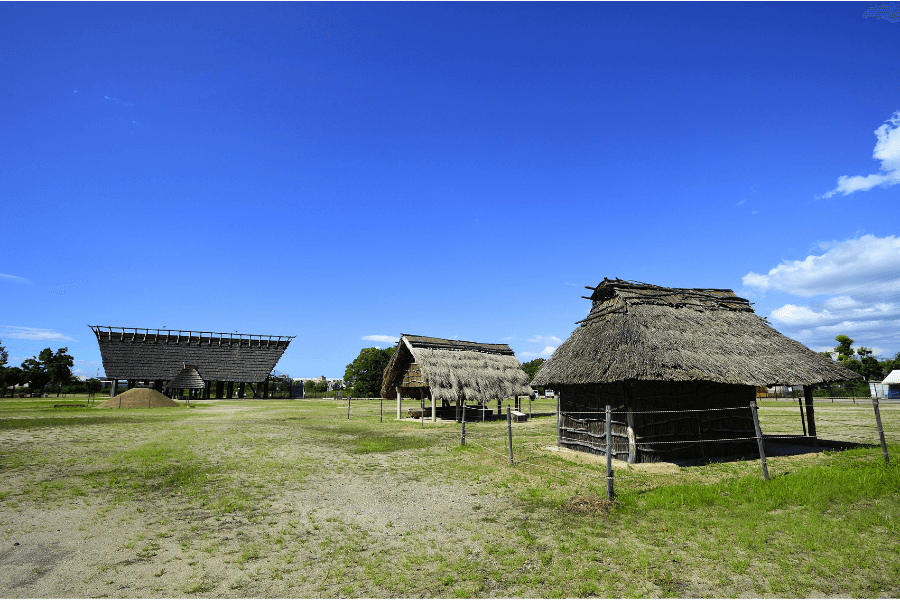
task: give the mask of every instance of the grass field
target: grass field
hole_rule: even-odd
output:
[[[364,597],[805,596],[900,596],[900,406],[881,405],[892,461],[884,464],[870,405],[815,405],[819,438],[869,444],[845,451],[814,451],[768,458],[771,482],[762,481],[759,458],[686,466],[616,466],[616,503],[605,503],[604,459],[548,450],[555,442],[555,417],[542,417],[513,425],[515,466],[509,466],[506,422],[467,423],[467,446],[460,446],[460,424],[395,420],[395,405],[387,402],[382,424],[377,401],[354,401],[348,421],[346,400],[204,401],[191,408],[110,410],[52,407],[62,399],[0,400],[0,568],[0,597],[135,597],[206,596],[229,597]],[[761,401],[760,416],[765,433],[801,434],[799,408],[790,402]],[[556,401],[548,400],[533,411],[553,410]]]

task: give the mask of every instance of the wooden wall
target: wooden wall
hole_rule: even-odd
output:
[[[612,453],[614,458],[631,462],[651,462],[709,458],[729,455],[752,454],[756,451],[755,431],[749,406],[756,396],[755,387],[703,382],[651,382],[632,381],[582,386],[560,386],[560,411],[561,445],[576,450],[605,455],[605,406],[612,405]]]

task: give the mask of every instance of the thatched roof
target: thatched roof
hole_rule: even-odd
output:
[[[205,387],[205,382],[198,372],[195,366],[189,365],[185,365],[183,369],[173,380],[169,381],[166,387],[173,389],[201,389]]]
[[[106,376],[111,379],[144,380],[172,380],[182,369],[184,364],[196,365],[207,381],[260,382],[266,379],[287,348],[294,336],[282,336],[194,331],[96,326],[90,326],[98,341]]]
[[[454,403],[459,399],[470,401],[487,401],[496,398],[531,395],[533,391],[529,384],[529,378],[507,344],[488,344],[402,334],[395,351],[384,373],[381,395],[386,399],[396,399],[396,387],[411,363],[415,362],[421,370],[422,377],[436,400]]]
[[[806,385],[859,378],[858,374],[779,333],[753,311],[749,302],[726,289],[690,289],[668,288],[635,282],[603,279],[589,299],[593,302],[589,315],[541,368],[532,382],[532,386],[549,386],[606,383],[628,380],[685,381],[709,381],[743,385],[768,386],[777,384]]]

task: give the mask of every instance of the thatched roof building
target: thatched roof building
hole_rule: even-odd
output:
[[[384,372],[381,394],[384,399],[398,399],[398,389],[401,396],[416,398],[429,398],[445,407],[470,402],[485,404],[492,399],[508,397],[533,395],[528,376],[507,344],[488,344],[402,334],[392,358]]]
[[[194,365],[218,397],[231,397],[235,383],[239,388],[239,396],[243,397],[245,384],[249,385],[257,396],[264,397],[269,375],[287,348],[294,336],[283,336],[101,326],[90,326],[97,339],[106,376],[114,382],[110,395],[115,395],[119,380],[128,380],[130,388],[137,381],[153,382],[156,389],[161,390],[164,383],[173,381],[186,365]]]
[[[166,387],[173,389],[203,389],[205,386],[205,382],[194,365],[185,365],[182,371],[172,380],[168,382]]]
[[[706,425],[698,423],[699,415],[690,423],[675,424],[674,418],[645,417],[649,410],[686,410],[746,406],[755,399],[755,387],[781,384],[810,386],[821,383],[858,378],[857,374],[776,331],[753,311],[749,302],[726,289],[687,289],[662,287],[636,282],[604,279],[592,292],[590,313],[538,372],[532,384],[561,390],[561,412],[568,412],[572,419],[561,418],[561,439],[568,437],[573,447],[595,451],[589,435],[576,434],[598,428],[588,416],[610,404],[620,410],[619,427],[612,432],[620,437],[619,453],[627,452],[629,461],[659,460],[664,453],[677,458],[727,453],[741,449],[722,443],[700,445],[700,449],[672,443],[683,433],[683,438],[710,440],[755,436],[748,414],[729,410]],[[641,428],[641,421],[653,421],[655,426]],[[641,434],[648,443],[640,449]],[[581,411],[582,417],[571,416]]]

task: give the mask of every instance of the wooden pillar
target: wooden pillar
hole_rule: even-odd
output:
[[[226,397],[229,399],[233,398],[234,392],[234,382],[229,381],[226,385]]]
[[[813,401],[813,390],[812,386],[804,385],[804,399],[806,407],[806,415],[808,435],[813,438],[816,445],[818,445],[815,423]]]
[[[269,398],[268,397],[269,387],[269,379],[267,378],[263,384],[262,386],[261,397],[265,399]]]
[[[163,381],[161,380],[155,380],[153,383],[153,388],[157,391],[162,392],[163,386]]]
[[[116,396],[118,392],[118,380],[116,379],[112,379],[114,380],[111,380],[110,392],[110,396],[111,398]]]
[[[434,395],[434,394],[429,391],[429,395],[431,399],[431,419],[433,423],[436,423],[436,401]]]
[[[239,383],[238,392],[238,398],[242,400],[245,396],[245,382],[241,382]]]
[[[208,381],[207,381],[202,391],[202,399],[209,399],[211,395],[211,388],[212,382]]]
[[[396,387],[397,401],[397,419],[401,419],[401,391],[400,386]]]
[[[127,380],[127,390],[133,389],[136,385],[136,380]]]
[[[216,382],[216,390],[215,395],[216,393],[216,399],[222,399],[224,395],[224,382],[220,381]]]

